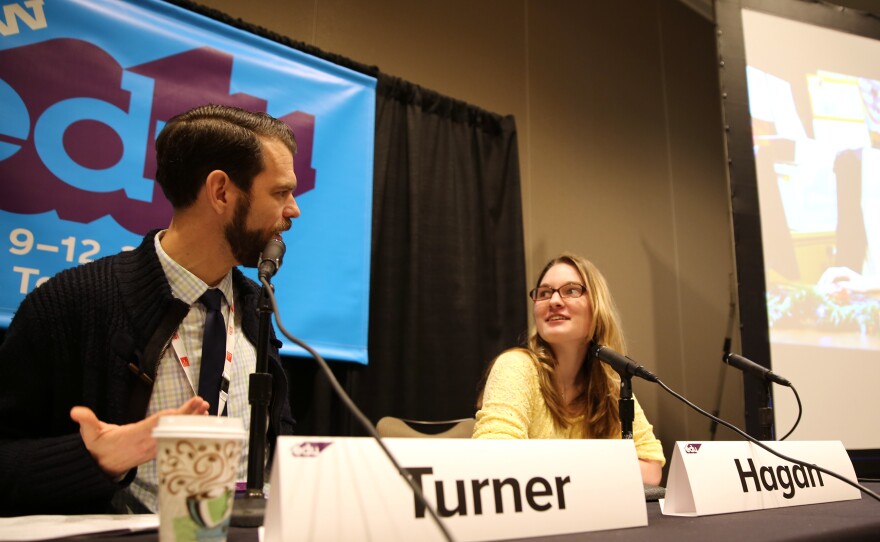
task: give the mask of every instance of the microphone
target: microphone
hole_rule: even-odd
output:
[[[658,377],[646,369],[629,358],[605,346],[592,342],[588,354],[590,358],[595,357],[609,365],[622,376],[636,376],[652,382],[658,382]]]
[[[258,266],[258,277],[261,281],[264,277],[267,280],[271,279],[281,267],[283,258],[286,248],[280,236],[276,235],[270,239],[260,256],[260,260]]]
[[[791,387],[791,382],[781,376],[774,373],[770,370],[742,356],[732,353],[728,353],[722,358],[725,363],[734,367],[746,373],[750,373],[760,379],[767,380],[783,386]]]

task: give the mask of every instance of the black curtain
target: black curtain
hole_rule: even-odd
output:
[[[347,363],[331,363],[333,372],[372,422],[386,415],[428,420],[438,420],[473,416],[478,384],[489,361],[501,351],[522,342],[527,327],[523,238],[516,130],[513,118],[496,115],[380,72],[377,86],[369,353],[369,364],[365,367]],[[296,359],[289,364],[299,434],[332,435],[366,435],[343,408],[313,361]]]
[[[492,114],[399,79],[379,74],[377,92],[369,356],[369,365],[356,373],[355,400],[373,421],[385,415],[434,420],[473,416],[476,387],[486,364],[505,348],[515,345],[526,328],[526,295],[520,189],[515,119]]]

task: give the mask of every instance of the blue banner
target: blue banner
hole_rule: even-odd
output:
[[[172,209],[155,181],[155,138],[169,117],[205,103],[219,103],[268,113],[291,125],[299,145],[294,167],[298,180],[297,201],[303,213],[286,235],[286,261],[273,281],[285,327],[329,359],[367,363],[375,90],[374,79],[178,7],[155,0],[122,1],[118,0],[7,0],[0,13],[0,251],[0,325],[6,327],[25,294],[60,270],[137,246],[147,230],[168,227]],[[306,355],[285,340],[284,354]]]

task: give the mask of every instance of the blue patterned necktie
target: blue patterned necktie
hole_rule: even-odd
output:
[[[226,326],[221,310],[223,295],[221,291],[214,288],[206,291],[198,300],[207,308],[207,314],[203,337],[201,364],[198,389],[198,394],[210,403],[209,415],[217,415],[218,403],[225,360],[226,340]]]

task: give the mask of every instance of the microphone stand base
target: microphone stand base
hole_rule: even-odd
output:
[[[263,526],[266,507],[266,499],[262,492],[248,493],[235,496],[230,524],[235,527],[246,527],[251,528]]]

